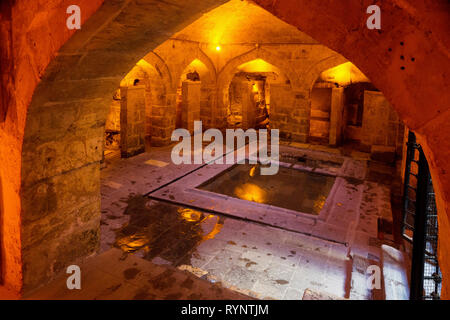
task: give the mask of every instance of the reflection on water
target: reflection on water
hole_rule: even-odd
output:
[[[265,203],[266,197],[266,191],[261,188],[257,185],[250,183],[244,183],[244,184],[235,188],[234,193],[238,198],[242,199],[259,203]],[[254,168],[251,169],[254,170]]]
[[[278,174],[271,176],[265,176],[260,174],[260,169],[258,165],[241,164],[243,165],[236,165],[198,187],[201,189],[234,197],[240,199],[254,202],[267,204],[300,212],[318,215],[322,209],[324,205],[335,180],[335,177],[297,170],[288,168],[280,167]]]
[[[180,208],[182,207],[178,208],[178,213],[179,213],[181,218],[188,222],[196,222],[201,220],[202,218],[202,213],[198,211],[188,208]]]
[[[319,213],[323,207],[326,201],[327,197],[324,195],[320,195],[314,202],[314,212]]]
[[[133,253],[139,251],[145,259],[150,260],[156,257],[162,258],[170,262],[176,266],[180,264],[189,263],[190,257],[196,247],[202,242],[209,239],[213,239],[221,230],[223,226],[224,219],[214,215],[210,215],[196,210],[150,200],[142,195],[131,196],[127,201],[128,205],[123,214],[130,215],[130,220],[128,224],[116,231],[116,239],[114,246],[119,248],[126,252]]]

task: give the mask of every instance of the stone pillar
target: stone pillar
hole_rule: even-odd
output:
[[[271,128],[280,130],[280,137],[284,139],[292,139],[292,133],[288,124],[291,119],[291,113],[293,109],[294,101],[290,86],[282,84],[270,84],[270,124]]]
[[[308,140],[310,132],[311,120],[311,101],[309,97],[309,93],[305,91],[293,91],[292,93],[289,91],[287,93],[291,100],[293,99],[293,104],[291,108],[292,112],[288,114],[289,123],[292,123],[288,126],[292,128],[292,133],[291,137],[292,141],[303,143],[306,143]],[[288,86],[288,90],[290,91],[290,86]]]
[[[398,131],[399,127],[398,124],[399,120],[394,110],[381,92],[373,91],[364,91],[364,108],[362,133],[362,143],[367,146],[370,146],[372,160],[376,160],[390,162],[394,161],[395,157]]]
[[[194,121],[200,120],[200,113],[201,91],[201,81],[191,81],[187,80],[182,82],[182,127],[188,130],[192,133],[194,132]]]
[[[329,144],[332,146],[336,146],[342,143],[343,132],[344,126],[343,120],[344,102],[344,88],[332,88],[331,107],[330,121]]]
[[[131,87],[121,87],[121,94],[121,155],[124,159],[145,152],[145,86],[133,86]]]
[[[255,127],[256,108],[256,104],[254,98],[253,87],[251,83],[247,81],[242,81],[240,84],[241,95],[242,99],[241,104],[242,102],[242,123],[241,125],[243,130],[247,130],[247,129]]]
[[[213,114],[213,110],[216,109],[217,97],[217,91],[215,85],[206,85],[203,82],[201,90],[200,113],[200,118],[202,121],[204,129],[208,129],[214,127]]]

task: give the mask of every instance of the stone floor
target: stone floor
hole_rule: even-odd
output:
[[[244,300],[248,301],[249,297],[222,287],[218,284],[214,285],[207,281],[200,279],[188,272],[184,272],[174,268],[158,266],[132,255],[128,255],[117,249],[111,249],[101,255],[90,258],[80,265],[81,273],[81,290],[69,290],[66,283],[68,275],[62,274],[49,285],[23,298],[30,300],[41,300],[45,299],[56,300]]]
[[[102,171],[102,190],[101,255],[94,258],[83,271],[87,288],[85,293],[67,292],[64,280],[67,275],[29,298],[136,299],[202,299],[206,297],[213,299],[230,299],[246,297],[261,299],[364,299],[407,299],[408,280],[406,276],[408,268],[408,259],[393,241],[393,236],[378,229],[378,219],[392,219],[389,186],[375,179],[367,179],[362,182],[357,219],[353,221],[351,237],[346,244],[329,241],[284,228],[222,214],[193,209],[188,203],[181,205],[170,201],[149,199],[146,194],[163,187],[197,169],[200,165],[173,165],[170,156],[171,147],[153,148],[150,152],[128,159],[108,156]],[[366,285],[369,275],[366,271],[369,265],[378,265],[383,271],[383,286],[381,290],[369,290]],[[342,155],[341,150],[319,146],[290,143],[290,147],[319,151],[329,155]],[[356,152],[351,157],[361,162],[369,159],[367,154]],[[184,286],[187,276],[199,285],[191,288]],[[155,278],[165,282],[165,287],[154,287]],[[371,170],[384,174],[384,170]]]

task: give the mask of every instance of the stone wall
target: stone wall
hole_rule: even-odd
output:
[[[194,132],[194,121],[200,120],[200,114],[201,92],[201,81],[183,81],[182,86],[182,109],[181,111],[182,115],[181,119],[182,127],[188,130],[192,135]]]
[[[151,0],[142,2],[108,1],[60,52],[64,53],[53,60],[46,70],[45,76],[35,91],[27,113],[27,128],[23,141],[20,171],[15,174],[21,177],[19,207],[7,206],[8,214],[21,219],[17,232],[22,240],[16,239],[10,248],[20,246],[19,255],[10,259],[20,265],[10,271],[11,265],[5,266],[9,272],[23,271],[16,288],[29,291],[46,282],[54,275],[78,260],[96,252],[100,222],[100,162],[102,157],[105,123],[113,95],[126,75],[145,55],[167,39],[168,35],[179,31],[187,22],[195,20],[202,12],[220,4],[218,1],[183,1],[179,7],[172,7],[171,18],[167,18],[168,11],[156,9],[167,5]],[[157,135],[163,139],[170,140],[170,129]],[[146,33],[137,30],[155,30],[150,41]],[[122,33],[124,29],[135,30],[134,34]],[[65,29],[65,14],[57,15],[64,18],[61,30]],[[168,94],[163,102],[173,101]],[[34,72],[27,69],[26,78]],[[22,97],[26,97],[27,90],[22,90]],[[131,22],[135,28],[126,29]],[[152,129],[159,130],[155,123]],[[44,56],[50,62],[51,56]],[[161,21],[165,21],[165,25],[161,27]],[[143,17],[142,12],[150,13]]]
[[[243,64],[260,59],[274,66],[280,73],[277,80],[270,79],[271,85],[287,84],[285,90],[276,92],[271,101],[277,107],[271,111],[271,127],[280,129],[282,137],[293,141],[306,142],[309,136],[310,116],[310,98],[312,85],[323,71],[346,61],[343,57],[315,42],[299,31],[295,31],[297,35],[304,43],[268,45],[260,45],[257,49],[249,48],[247,44],[223,44],[220,53],[211,50],[211,44],[205,44],[189,39],[179,39],[178,37],[187,37],[191,26],[159,46],[144,58],[148,65],[147,69],[142,71],[147,79],[146,85],[153,101],[158,100],[158,104],[146,107],[147,115],[152,109],[150,118],[147,122],[148,133],[151,137],[152,145],[159,146],[169,144],[171,133],[176,126],[177,116],[181,122],[183,101],[181,85],[186,78],[186,72],[198,71],[201,80],[200,113],[190,121],[203,120],[205,130],[211,127],[226,129],[229,104],[229,90],[232,80],[239,71],[238,67]],[[133,70],[143,66],[139,63],[126,77],[131,79],[136,76]],[[167,93],[155,92],[157,87],[166,87]],[[164,70],[167,74],[165,80],[162,74]],[[181,126],[187,128],[187,124],[180,123]],[[267,42],[278,40],[269,38]],[[151,54],[158,59],[150,59]]]
[[[320,138],[325,139],[328,144],[328,140],[330,132],[330,116],[331,112],[332,92],[332,88],[313,88],[310,95],[311,99],[311,110],[310,131],[309,133],[311,137]]]
[[[99,186],[93,185],[94,193],[87,186],[76,195],[87,200],[81,202],[74,196],[69,199],[59,192],[52,193],[51,183],[60,186],[55,179],[63,179],[71,189],[77,190],[78,177],[74,175],[90,168],[97,172],[101,155],[97,150],[102,144],[106,114],[111,102],[111,96],[118,87],[120,81],[140,58],[207,11],[225,2],[214,0],[177,1],[177,6],[158,1],[144,0],[138,2],[121,0],[106,2],[89,21],[85,22],[101,4],[101,0],[78,0],[83,9],[83,28],[75,34],[65,27],[65,8],[72,3],[64,0],[48,2],[15,0],[12,12],[12,26],[14,33],[7,34],[4,48],[12,48],[13,54],[6,61],[12,61],[9,77],[2,77],[2,88],[15,95],[8,95],[6,120],[0,123],[0,174],[4,201],[2,247],[4,281],[7,286],[19,290],[24,286],[26,290],[41,284],[59,269],[55,262],[72,260],[95,251],[93,247],[79,240],[90,234],[96,234],[99,208],[95,206],[95,198],[88,195],[95,193],[99,196]],[[450,156],[450,125],[448,68],[449,36],[448,32],[449,10],[447,1],[410,0],[406,7],[404,1],[396,0],[383,4],[383,31],[378,32],[365,28],[367,2],[322,1],[318,3],[307,0],[290,1],[254,0],[259,4],[285,21],[309,34],[325,45],[342,54],[356,64],[384,94],[408,127],[417,132],[430,164],[437,197],[440,233],[440,261],[444,276],[443,298],[449,298],[450,259],[444,254],[450,251],[449,233],[450,167],[448,160]],[[45,220],[48,215],[54,218],[45,233],[39,232],[42,241],[21,243],[33,225]],[[43,208],[32,221],[27,216],[32,216],[35,209],[28,200],[40,185]],[[75,220],[70,210],[82,213],[91,221]],[[54,127],[50,116],[53,111],[63,119]],[[307,97],[309,90],[299,91],[295,89],[296,95]],[[52,216],[55,203],[63,210]],[[175,101],[175,97],[168,96],[167,101]],[[60,244],[69,243],[76,244],[65,247]],[[33,252],[43,252],[38,256],[33,256]],[[33,271],[34,262],[40,266]],[[315,77],[310,77],[311,88]],[[63,205],[70,202],[70,208]],[[77,126],[84,122],[90,124]]]
[[[111,103],[107,120],[106,118],[105,130],[108,131],[116,131],[120,132],[120,122],[121,104],[120,100],[115,100]]]
[[[361,140],[362,144],[368,147],[374,159],[394,162],[396,154],[401,157],[403,150],[403,143],[404,127],[394,110],[381,92],[371,91],[364,91],[364,108]]]
[[[145,95],[145,86],[141,85],[125,87],[120,89],[121,93],[121,110],[120,114],[121,134],[121,157],[126,158],[145,152],[145,126],[146,122],[145,113],[146,102]]]

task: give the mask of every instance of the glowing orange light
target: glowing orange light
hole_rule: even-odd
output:
[[[322,72],[320,78],[325,81],[335,82],[343,86],[353,83],[360,82],[369,82],[369,79],[355,66],[350,62],[345,63],[335,67]]]
[[[181,218],[188,222],[196,222],[201,220],[202,218],[202,213],[198,211],[188,208],[179,208],[178,211],[179,215],[180,213]]]
[[[216,46],[216,51],[221,51],[221,46]]]
[[[251,168],[250,173],[249,172],[250,177],[254,177],[255,176],[256,166],[255,166]]]
[[[262,189],[258,186],[254,184],[248,183],[246,183],[241,186],[237,187],[234,191],[235,195],[239,198],[245,200],[251,201],[259,203],[265,203],[267,196],[267,195],[266,191]]]

